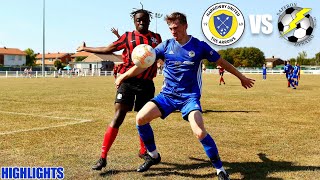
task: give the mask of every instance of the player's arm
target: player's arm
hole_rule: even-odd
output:
[[[253,87],[254,81],[256,80],[252,79],[246,77],[241,73],[232,65],[227,61],[220,57],[216,62],[217,64],[221,66],[226,70],[237,77],[241,82],[242,86],[247,89],[248,88],[249,88]]]
[[[111,53],[115,51],[117,51],[116,46],[114,43],[112,43],[109,45],[105,47],[86,47],[86,45],[84,41],[83,44],[77,48],[77,52],[84,51],[93,53],[97,53],[106,54]]]
[[[117,78],[115,81],[115,85],[117,89],[118,88],[122,82],[126,79],[137,76],[138,75],[147,69],[148,68],[141,68],[137,66],[134,66],[129,69],[129,70],[122,74],[118,77]]]
[[[118,32],[118,29],[116,29],[113,27],[112,26],[111,31],[112,33],[118,37],[116,38],[120,38],[121,37]]]

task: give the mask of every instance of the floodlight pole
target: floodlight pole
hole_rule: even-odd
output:
[[[157,19],[162,17],[164,15],[160,13],[155,13],[156,23],[156,34],[157,32]]]
[[[45,74],[45,0],[43,0],[43,47],[42,52],[43,50],[42,55],[42,75],[43,77],[45,76],[44,72]]]

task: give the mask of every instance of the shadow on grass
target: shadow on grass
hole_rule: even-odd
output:
[[[121,173],[132,173],[137,172],[137,171],[133,169],[134,170],[111,170],[113,169],[106,171],[100,173],[100,176],[103,177],[107,177]]]
[[[248,111],[234,110],[225,111],[221,110],[203,110],[203,113],[252,113],[252,112],[256,113],[260,113],[260,111]]]
[[[225,167],[230,175],[237,173],[241,174],[243,178],[242,179],[269,180],[284,180],[281,178],[273,178],[267,177],[269,173],[280,172],[286,172],[309,171],[315,171],[320,170],[320,166],[295,166],[292,162],[284,161],[274,161],[270,159],[263,153],[259,153],[258,155],[262,162],[223,162]],[[142,173],[142,176],[147,177],[161,177],[179,176],[189,178],[207,178],[207,179],[216,177],[214,168],[211,173],[203,174],[194,174],[187,172],[196,169],[208,168],[212,167],[210,161],[191,157],[189,159],[196,162],[192,164],[174,163],[160,162],[164,165],[169,167],[163,167],[152,166],[148,172]],[[134,170],[127,170],[121,171],[114,170],[110,170],[99,175],[101,176],[109,176],[120,173],[126,173],[137,172]]]
[[[258,155],[261,161],[263,162],[223,162],[225,168],[228,169],[228,172],[230,175],[235,173],[239,173],[244,177],[241,179],[253,179],[266,180],[264,179],[273,180],[284,180],[281,178],[273,178],[267,177],[269,173],[280,172],[287,172],[308,171],[313,171],[320,170],[320,166],[298,166],[294,165],[294,163],[287,161],[274,161],[270,159],[263,153],[259,153]],[[192,160],[197,161],[202,163],[205,162],[209,163],[210,162],[202,159],[193,158],[189,158]]]

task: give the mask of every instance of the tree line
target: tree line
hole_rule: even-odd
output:
[[[259,48],[253,47],[241,47],[237,48],[228,48],[223,50],[219,50],[218,52],[221,56],[223,58],[236,67],[261,67],[265,62],[265,58],[264,54]],[[320,65],[320,52],[319,52],[314,56],[316,57],[308,58],[306,51],[299,52],[297,57],[295,58],[290,58],[291,64],[297,62],[301,65],[313,65],[317,66]],[[29,66],[35,66],[36,58],[35,60],[36,55],[32,49],[28,47],[25,51],[27,55],[26,58],[26,65]],[[208,60],[204,60],[204,64],[205,64],[207,68],[215,68],[217,64],[209,62]],[[82,59],[76,59],[76,61],[83,61],[83,57]],[[57,62],[56,67],[59,66],[63,66]]]
[[[219,50],[218,52],[221,56],[223,58],[236,67],[261,67],[264,63],[265,65],[265,58],[264,54],[259,48],[251,47],[240,47],[238,48],[228,48],[223,50]],[[291,58],[290,60],[292,65],[296,62],[297,62],[301,65],[309,65],[316,66],[320,65],[320,52],[314,55],[316,56],[308,59],[307,54],[304,50],[301,52],[297,54],[299,55],[295,58]],[[209,62],[208,60],[204,60],[204,64],[205,64],[207,68],[215,68],[217,64]]]

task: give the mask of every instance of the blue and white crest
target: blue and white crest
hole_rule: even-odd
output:
[[[229,16],[225,14],[221,14],[218,16],[214,16],[214,26],[219,34],[222,36],[224,36],[230,31],[232,24],[233,17],[231,16]]]

